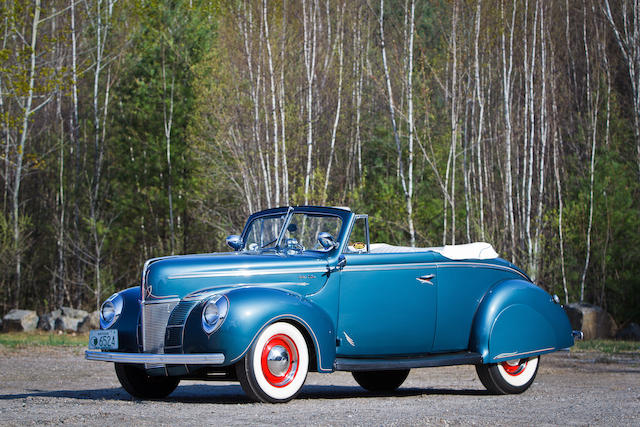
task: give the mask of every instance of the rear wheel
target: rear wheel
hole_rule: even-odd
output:
[[[135,397],[142,398],[163,398],[167,396],[175,390],[179,383],[180,379],[176,377],[156,376],[150,376],[141,368],[137,366],[129,364],[115,363],[115,370],[118,379],[123,388],[130,394]]]
[[[369,391],[374,392],[392,392],[402,385],[406,379],[410,371],[408,368],[404,370],[367,371],[356,371],[352,372],[353,377],[360,386]]]
[[[476,370],[479,378],[484,386],[491,392],[495,394],[518,394],[523,392],[528,389],[533,382],[537,373],[539,362],[539,356],[529,358],[515,359],[495,364],[476,365]]]
[[[293,325],[283,322],[279,322],[270,325],[260,334],[243,359],[236,366],[237,375],[243,389],[248,396],[255,400],[264,402],[277,403],[287,402],[296,396],[299,392],[306,379],[309,362],[309,354],[306,342],[300,331]]]

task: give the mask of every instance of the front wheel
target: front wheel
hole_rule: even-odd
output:
[[[409,373],[409,368],[404,370],[369,371],[356,371],[352,372],[353,377],[360,386],[369,391],[374,392],[392,392],[402,385]]]
[[[480,380],[487,390],[495,394],[518,394],[523,392],[528,389],[533,382],[537,373],[539,362],[539,356],[529,358],[515,359],[495,364],[490,364],[476,365],[476,371]]]
[[[243,359],[236,366],[237,376],[244,391],[252,399],[263,402],[278,403],[287,402],[296,396],[299,392],[306,379],[309,363],[309,354],[306,342],[300,331],[293,325],[283,322],[278,322],[270,325],[262,331]]]
[[[115,369],[118,380],[124,389],[130,394],[135,397],[144,399],[145,398],[157,399],[166,397],[175,390],[179,383],[180,379],[175,377],[157,376],[150,376],[141,368],[137,366],[129,364],[115,363]]]

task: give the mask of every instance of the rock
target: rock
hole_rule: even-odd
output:
[[[38,317],[35,311],[27,310],[13,309],[3,317],[3,332],[16,331],[32,331],[36,329],[38,322]]]
[[[55,320],[55,330],[63,331],[68,332],[77,332],[80,325],[83,323],[84,319],[80,318],[76,318],[62,315]]]
[[[582,331],[584,335],[584,339],[606,339],[615,337],[617,329],[616,323],[611,315],[599,306],[583,303],[573,303],[564,307],[573,329]]]
[[[51,312],[43,314],[39,319],[37,327],[44,331],[51,331],[55,329],[55,324],[56,320],[62,315],[61,310],[55,310]]]
[[[59,310],[55,310],[61,314],[54,320],[54,329],[59,331],[72,332],[85,332],[89,330],[89,320],[90,316],[88,312],[80,309],[76,309],[69,307],[63,307]]]
[[[640,341],[640,326],[636,323],[632,322],[625,327],[619,330],[615,337],[616,339],[636,341]]]
[[[99,312],[98,310],[97,310],[89,314],[89,321],[88,323],[90,331],[92,329],[100,329]]]
[[[61,310],[62,315],[65,316],[73,318],[82,318],[82,319],[89,315],[90,314],[86,311],[78,309],[74,309],[70,307],[62,307]]]

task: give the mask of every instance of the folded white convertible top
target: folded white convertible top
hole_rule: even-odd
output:
[[[370,253],[397,253],[420,252],[432,251],[437,252],[448,258],[453,260],[474,259],[493,259],[499,256],[490,243],[483,242],[474,242],[474,243],[455,245],[446,245],[442,247],[434,247],[424,248],[401,246],[395,246],[384,243],[375,243],[370,245]]]

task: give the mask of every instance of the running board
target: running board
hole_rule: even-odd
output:
[[[408,358],[346,358],[340,357],[335,359],[334,366],[335,370],[340,371],[363,371],[386,370],[408,369],[413,368],[446,366],[474,364],[482,364],[482,357],[479,353],[471,352],[459,352],[455,353],[434,354],[420,357]]]

